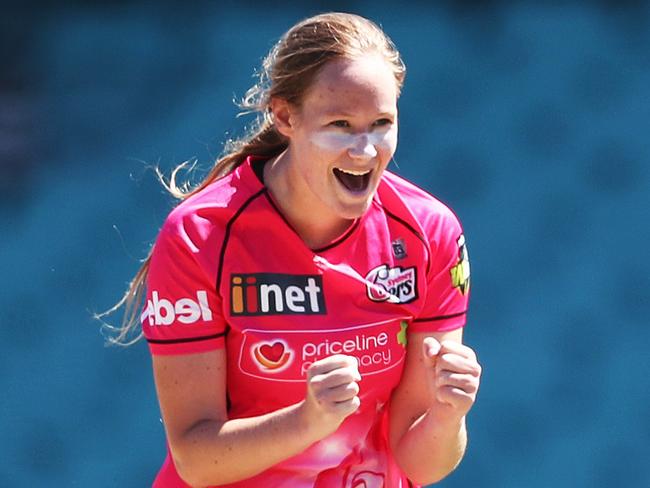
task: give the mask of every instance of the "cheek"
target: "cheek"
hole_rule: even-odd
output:
[[[376,147],[377,151],[389,159],[391,158],[395,151],[397,146],[397,134],[398,136],[397,125],[386,131],[374,133],[369,136],[369,142]]]
[[[320,150],[331,153],[339,153],[348,149],[354,142],[354,136],[347,134],[328,132],[317,132],[310,137],[311,144]]]
[[[318,132],[310,136],[310,141],[313,146],[322,151],[333,153],[341,153],[358,144],[357,138],[358,136],[347,134],[323,131],[325,132]],[[385,131],[368,134],[368,143],[375,147],[378,152],[392,156],[396,149],[397,143],[397,126],[393,126],[389,130]]]

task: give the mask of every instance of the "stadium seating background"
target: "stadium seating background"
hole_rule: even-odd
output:
[[[398,45],[409,68],[401,103],[400,144],[393,168],[450,204],[464,223],[472,265],[472,300],[465,340],[477,349],[485,371],[478,402],[469,419],[470,445],[461,467],[438,486],[516,488],[650,486],[650,374],[650,262],[648,258],[650,190],[650,11],[647,2],[574,2],[542,6],[536,2],[416,2],[409,4],[363,1],[305,4],[278,2],[276,10],[215,2],[62,2],[55,9],[46,2],[28,2],[6,10],[0,23],[0,336],[4,348],[0,358],[0,486],[149,486],[163,458],[165,446],[145,343],[127,349],[107,348],[92,313],[108,308],[120,297],[173,203],[148,169],[157,163],[166,172],[182,161],[196,157],[203,169],[220,153],[224,139],[241,133],[244,123],[231,100],[249,88],[253,71],[275,39],[300,18],[329,9],[351,10],[378,21]]]

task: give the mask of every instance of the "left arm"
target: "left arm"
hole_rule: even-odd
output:
[[[392,395],[390,409],[390,444],[398,464],[409,478],[416,483],[425,484],[436,482],[448,475],[460,462],[464,454],[467,441],[465,418],[475,400],[480,380],[481,368],[472,349],[462,344],[462,328],[453,331],[409,334],[405,364],[402,378]]]

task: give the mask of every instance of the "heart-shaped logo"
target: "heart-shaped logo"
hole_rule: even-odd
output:
[[[265,344],[260,346],[259,350],[261,355],[267,359],[272,362],[277,362],[281,359],[283,354],[285,350],[284,344],[278,341],[272,344],[274,345]]]
[[[286,368],[289,364],[293,356],[293,352],[285,342],[281,340],[274,340],[267,342],[259,342],[252,346],[252,355],[262,371],[269,372],[278,372]]]

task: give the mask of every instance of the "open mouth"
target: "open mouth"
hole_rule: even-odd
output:
[[[346,169],[334,168],[334,174],[344,187],[353,192],[364,192],[368,187],[372,170],[359,171]]]

